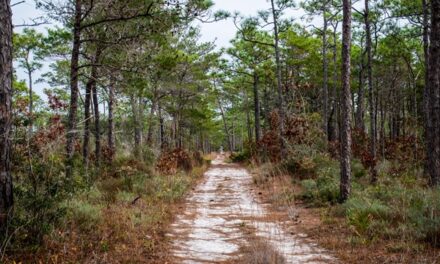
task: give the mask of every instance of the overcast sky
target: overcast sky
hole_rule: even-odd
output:
[[[218,48],[229,46],[229,42],[235,35],[236,29],[231,19],[214,23],[201,24],[201,41],[215,41]],[[258,10],[268,10],[270,7],[270,3],[266,0],[214,0],[215,5],[212,12],[219,10],[224,10],[232,13],[237,11],[245,16],[249,16],[256,15]],[[13,21],[14,25],[18,25],[29,22],[33,18],[45,15],[41,11],[37,10],[33,0],[25,0],[25,2],[13,7]],[[288,16],[292,17],[299,22],[301,17],[304,13],[301,11],[292,9],[287,12]],[[39,31],[44,32],[46,27],[50,27],[52,25],[47,25],[36,28]],[[20,79],[25,79],[25,76],[22,71],[16,71]],[[36,89],[39,94],[41,94],[42,84],[37,84]],[[12,4],[19,2],[21,0],[12,0]],[[17,32],[21,31],[21,27],[14,30]],[[47,71],[47,65],[42,71]],[[42,72],[36,72],[38,76]]]

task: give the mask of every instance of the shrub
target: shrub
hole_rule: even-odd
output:
[[[67,196],[70,191],[75,188],[76,181],[68,181],[63,174],[64,168],[63,159],[56,155],[48,155],[43,159],[32,156],[29,161],[25,161],[26,166],[14,168],[15,181],[14,188],[14,198],[15,202],[14,211],[12,218],[8,227],[8,233],[4,234],[0,234],[0,241],[5,241],[10,235],[14,234],[13,240],[14,244],[13,247],[32,247],[41,243],[44,236],[49,233],[64,215],[66,211],[59,205]],[[0,250],[7,250],[2,247],[8,247],[8,244],[0,245]],[[30,160],[32,167],[32,171],[30,171],[28,166]]]
[[[356,234],[367,239],[372,239],[376,237],[389,238],[413,241],[425,241],[436,247],[440,246],[440,189],[427,190],[422,187],[413,186],[412,188],[406,187],[394,179],[389,185],[379,184],[375,186],[371,186],[363,190],[355,188],[352,196],[345,205],[348,224],[355,230]]]
[[[302,191],[301,195],[300,196],[302,199],[310,202],[313,201],[314,198],[317,197],[317,185],[315,180],[309,179],[310,180],[305,180],[301,181]]]
[[[301,181],[302,189],[303,187],[302,193],[298,196],[302,199],[316,206],[320,206],[328,203],[333,204],[337,203],[339,196],[339,184],[336,178],[324,175],[319,177],[315,180],[305,180]]]
[[[346,212],[349,225],[353,227],[357,234],[362,235],[366,235],[369,237],[376,235],[384,230],[370,227],[374,226],[373,222],[377,221],[379,222],[384,221],[389,218],[390,213],[391,209],[380,201],[378,200],[371,200],[367,198],[355,197],[348,200],[345,206],[346,208]]]
[[[250,160],[251,156],[251,153],[247,150],[245,150],[241,152],[235,152],[230,155],[230,157],[231,161],[235,163],[239,163],[244,162]]]
[[[177,174],[178,170],[182,170],[186,172],[190,172],[193,169],[191,157],[189,153],[182,149],[179,148],[172,151],[164,153],[161,155],[157,163],[156,168],[159,171],[164,174]]]

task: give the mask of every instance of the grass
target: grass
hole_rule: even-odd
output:
[[[207,167],[208,161],[202,167],[195,167],[190,173],[180,172],[176,175],[168,176],[161,175],[152,170],[150,166],[125,157],[115,161],[114,166],[103,171],[101,176],[89,187],[68,197],[57,206],[65,212],[58,222],[48,234],[44,236],[43,245],[37,248],[30,253],[29,249],[14,252],[7,261],[13,261],[27,263],[87,263],[99,261],[106,263],[163,263],[165,257],[162,253],[166,248],[165,230],[172,219],[176,206],[188,191],[202,176]]]
[[[312,146],[296,145],[289,151],[293,151],[289,157],[280,164],[266,163],[253,168],[254,183],[259,187],[270,191],[272,199],[268,201],[277,206],[282,205],[303,204],[306,209],[300,213],[300,219],[316,218],[319,224],[310,227],[301,224],[306,232],[323,246],[336,253],[340,259],[348,263],[439,263],[440,255],[440,188],[428,188],[426,182],[419,168],[408,166],[405,170],[396,172],[396,162],[384,160],[378,164],[379,182],[371,186],[368,172],[357,159],[352,161],[352,193],[350,199],[342,205],[338,203],[339,191],[339,164],[326,153],[318,150]]]
[[[248,264],[285,264],[286,262],[284,258],[275,250],[269,244],[264,242],[257,239],[253,239],[248,247],[242,249],[243,253],[243,257],[240,259],[239,263]]]
[[[285,264],[286,262],[285,258],[275,249],[266,241],[262,238],[255,235],[255,228],[251,226],[247,226],[245,222],[238,223],[238,226],[242,231],[245,236],[246,241],[247,241],[246,245],[240,248],[240,256],[235,259],[233,263],[252,264]]]

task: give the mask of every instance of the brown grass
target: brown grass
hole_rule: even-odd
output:
[[[243,249],[243,257],[239,261],[239,263],[248,264],[284,264],[286,263],[284,258],[267,243],[255,239],[250,243],[249,247]]]
[[[289,206],[295,208],[295,213],[298,217],[295,222],[293,229],[296,232],[307,234],[309,238],[315,241],[322,247],[328,250],[340,260],[344,263],[368,264],[381,263],[406,263],[411,264],[440,263],[440,250],[423,243],[403,243],[399,241],[377,239],[373,241],[364,241],[351,230],[343,213],[338,205],[329,207],[317,208],[309,208],[299,200],[290,199],[301,192],[301,186],[293,184],[290,177],[281,174],[271,177],[267,177],[267,180],[261,182],[261,168],[254,168],[255,182],[257,187],[255,191],[260,194],[260,199],[272,205],[273,213],[282,218],[289,219],[288,210]]]
[[[94,208],[100,213],[100,217],[90,216],[94,221],[88,223],[86,218],[71,214],[65,219],[64,223],[45,238],[44,245],[34,252],[16,252],[6,263],[110,263],[164,263],[168,261],[167,250],[168,244],[166,240],[165,233],[175,214],[181,207],[182,199],[187,191],[199,181],[207,167],[206,165],[194,169],[191,173],[168,176],[154,175],[146,184],[154,184],[154,186],[143,186],[145,193],[140,194],[124,191],[128,198],[120,198],[122,193],[118,184],[112,178],[108,183],[100,184],[101,192],[94,195],[87,193],[75,198],[79,205]]]
[[[240,247],[240,256],[231,263],[250,264],[285,264],[286,262],[283,256],[276,251],[270,244],[255,235],[255,229],[252,227],[244,224],[239,226],[245,236],[247,242],[246,246]]]

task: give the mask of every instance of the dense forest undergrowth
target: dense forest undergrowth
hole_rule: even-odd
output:
[[[352,162],[353,186],[351,197],[343,204],[339,203],[340,195],[338,154],[333,151],[335,147],[327,143],[315,115],[295,116],[297,126],[291,128],[288,147],[288,158],[280,160],[274,155],[272,161],[265,155],[258,154],[257,150],[251,148],[231,155],[231,161],[245,162],[253,172],[254,184],[264,191],[265,200],[272,204],[275,210],[284,210],[293,208],[296,225],[323,246],[335,253],[343,261],[351,263],[436,263],[439,258],[439,219],[437,214],[440,209],[439,197],[440,188],[430,189],[421,167],[408,153],[412,146],[411,141],[390,144],[386,146],[386,154],[377,164],[378,181],[372,186],[368,167],[362,151],[368,147],[364,136],[356,134],[353,144],[354,158]],[[263,144],[268,150],[272,147]]]
[[[202,176],[209,163],[209,156],[206,160],[199,154],[192,156],[182,150],[173,151],[162,155],[159,162],[166,171],[159,166],[155,169],[151,160],[153,153],[145,148],[147,160],[142,161],[132,156],[117,155],[112,164],[106,164],[100,170],[84,172],[78,175],[87,175],[91,178],[75,177],[71,182],[57,177],[38,177],[38,185],[31,181],[16,181],[16,196],[18,209],[14,213],[14,219],[11,221],[4,246],[9,250],[3,260],[7,263],[14,260],[24,263],[89,263],[93,262],[120,263],[162,263],[169,257],[165,254],[167,246],[165,233],[174,214],[178,211],[181,199]],[[56,176],[57,165],[47,159],[48,166]],[[34,169],[41,165],[41,156]],[[58,169],[63,167],[58,163]]]
[[[147,0],[143,1],[97,0],[53,0],[18,1],[0,0],[0,262],[95,263],[162,263],[168,260],[165,233],[183,198],[202,177],[213,152],[223,149],[231,153],[231,161],[252,164],[255,184],[267,190],[267,198],[277,209],[299,211],[312,224],[303,226],[313,238],[337,254],[340,260],[355,263],[437,263],[440,255],[440,0],[303,0],[269,0],[267,8],[249,17],[236,12],[213,11],[214,4],[220,5],[221,1],[197,0]],[[225,23],[234,28],[235,35],[227,47],[216,47],[215,43],[201,41],[201,26],[215,22]],[[32,2],[43,15],[20,25],[12,25],[14,8]]]

